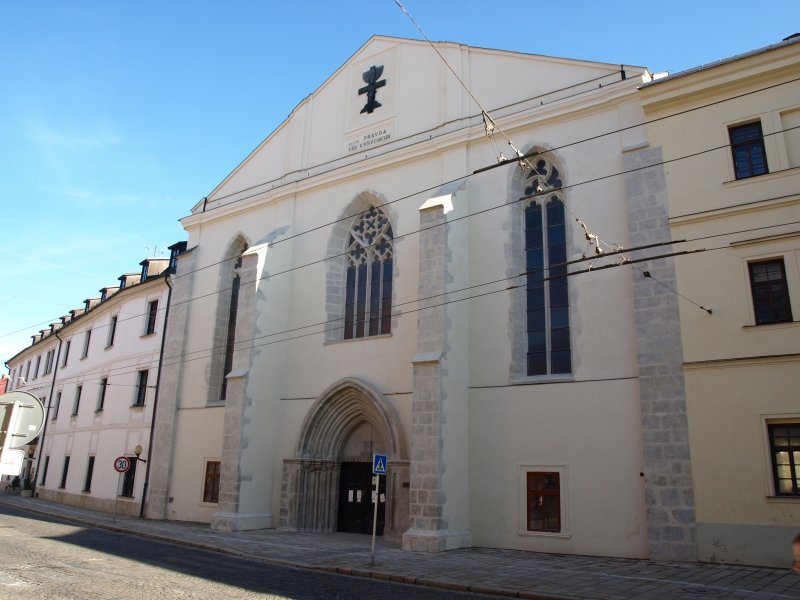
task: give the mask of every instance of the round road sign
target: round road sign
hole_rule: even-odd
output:
[[[114,461],[114,467],[117,472],[123,473],[130,469],[130,459],[125,456],[118,456]]]
[[[41,401],[35,396],[26,392],[14,391],[0,396],[0,444],[5,445],[9,448],[20,448],[29,443],[39,435],[44,422],[44,408]]]

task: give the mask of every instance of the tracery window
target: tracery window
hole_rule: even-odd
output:
[[[544,158],[537,158],[526,176],[524,195],[542,194],[530,201],[525,210],[525,253],[527,280],[526,291],[527,375],[562,374],[571,373],[571,353],[566,240],[564,207],[561,194],[562,182],[557,168]]]
[[[382,211],[375,207],[371,207],[366,211],[358,216],[351,227],[346,256],[347,265],[345,295],[344,339],[350,339],[391,333],[391,310],[393,255],[393,240],[392,229],[388,219]]]

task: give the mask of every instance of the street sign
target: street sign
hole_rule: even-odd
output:
[[[387,455],[379,454],[374,454],[373,459],[373,474],[378,475],[386,475],[387,471],[388,462]]]
[[[10,449],[2,452],[2,460],[0,463],[0,475],[7,475],[18,476],[22,473],[25,457],[25,452],[22,450],[14,450]]]
[[[117,472],[122,473],[128,471],[131,465],[129,457],[124,456],[118,456],[114,461],[114,467]]]
[[[15,391],[0,396],[0,446],[7,448],[21,448],[37,437],[44,423],[44,408],[41,401],[35,396],[26,392]]]

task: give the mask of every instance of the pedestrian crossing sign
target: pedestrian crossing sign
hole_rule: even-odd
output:
[[[386,475],[387,471],[388,460],[386,455],[380,454],[374,454],[373,459],[373,474],[378,475]]]

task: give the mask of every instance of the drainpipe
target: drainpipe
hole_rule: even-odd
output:
[[[158,365],[158,371],[155,389],[150,432],[148,446],[145,479],[143,486],[139,517],[144,519],[145,503],[147,496],[150,473],[150,469],[153,461],[152,450],[155,428],[155,423],[159,393],[165,345],[167,334],[167,328],[173,288],[170,282],[170,273],[165,278],[165,282],[169,288],[163,328],[162,337]]]
[[[37,461],[35,480],[39,478],[42,457],[44,448],[43,445],[48,424],[50,420],[49,414],[53,403],[53,397],[59,363],[60,361],[60,352],[62,347],[63,341],[60,337],[58,331],[53,332],[59,341],[58,347],[55,359],[55,363],[48,401],[48,405],[45,414],[45,420],[42,431],[39,437],[39,441],[38,445],[39,449],[39,455]],[[36,482],[34,479],[33,485],[34,489],[36,486]]]

